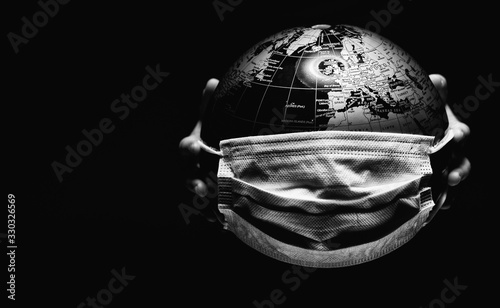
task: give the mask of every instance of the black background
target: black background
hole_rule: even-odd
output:
[[[251,302],[267,300],[274,289],[282,291],[280,307],[426,307],[442,295],[446,280],[468,287],[446,307],[479,307],[496,298],[497,266],[494,189],[496,170],[495,151],[498,89],[464,120],[473,131],[465,150],[473,166],[471,176],[460,185],[452,209],[441,213],[408,244],[385,257],[359,266],[339,269],[322,269],[303,276],[288,273],[292,266],[268,258],[247,247],[231,234],[195,215],[186,223],[179,210],[179,204],[193,206],[193,194],[184,188],[178,142],[191,131],[197,119],[202,88],[210,77],[220,77],[237,57],[260,39],[286,28],[303,25],[346,23],[363,27],[375,18],[369,12],[386,9],[389,1],[243,1],[219,18],[211,1],[105,1],[73,1],[59,7],[59,12],[26,44],[21,44],[16,55],[7,35],[11,32],[21,35],[22,17],[30,19],[40,8],[35,0],[3,3],[2,20],[6,20],[2,34],[4,133],[4,194],[16,195],[16,304],[36,303],[53,307],[75,307],[107,286],[112,269],[136,276],[121,293],[114,295],[109,307],[254,307]],[[495,7],[488,1],[459,2],[447,1],[401,0],[402,12],[394,15],[380,33],[407,50],[430,73],[442,73],[449,81],[449,104],[463,104],[466,97],[474,94],[480,76],[500,80],[496,48],[499,26]],[[84,137],[80,131],[97,128],[103,118],[111,119],[115,127],[88,156],[59,182],[51,166],[54,161],[64,163],[67,146],[75,147]],[[154,67],[171,74],[121,121],[110,109],[111,102],[141,83],[147,66]],[[7,297],[5,283],[8,279],[6,249],[3,241],[0,271],[2,300]],[[1,223],[0,233],[6,233],[6,223]]]

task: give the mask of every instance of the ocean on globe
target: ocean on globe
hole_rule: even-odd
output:
[[[433,135],[440,139],[448,125],[444,104],[427,74],[407,52],[387,39],[377,34],[355,26],[343,25],[333,26],[322,24],[309,27],[298,27],[285,30],[271,36],[254,45],[236,61],[223,77],[206,108],[203,121],[202,138],[207,144],[217,148],[220,140],[249,136],[325,130],[359,131]]]

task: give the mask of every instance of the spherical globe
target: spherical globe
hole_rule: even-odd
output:
[[[220,140],[248,136],[324,130],[365,131],[433,135],[440,139],[448,125],[444,104],[426,73],[409,54],[393,43],[377,34],[358,27],[343,25],[332,26],[323,24],[310,27],[300,27],[284,30],[263,40],[252,47],[238,59],[221,80],[206,109],[203,121],[202,140],[216,148]]]

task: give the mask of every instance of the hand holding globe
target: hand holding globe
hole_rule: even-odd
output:
[[[440,75],[428,75],[411,56],[394,43],[370,31],[347,25],[333,26],[322,24],[309,27],[298,27],[282,31],[263,40],[252,47],[237,60],[221,80],[209,79],[203,94],[202,117],[189,136],[181,140],[179,145],[188,165],[188,185],[198,195],[206,195],[208,187],[198,176],[217,172],[218,200],[216,214],[224,229],[231,231],[249,246],[270,257],[289,263],[314,267],[344,267],[367,262],[393,251],[408,241],[435,216],[443,206],[450,192],[449,186],[455,186],[468,176],[471,165],[461,149],[470,129],[455,117],[446,103],[446,79]]]
[[[268,256],[288,263],[313,267],[343,267],[367,262],[393,251],[408,241],[442,209],[448,208],[445,202],[453,191],[448,188],[459,184],[470,173],[470,163],[461,150],[469,132],[468,126],[458,120],[446,104],[447,94],[446,79],[439,74],[428,75],[411,56],[394,43],[372,32],[348,25],[331,26],[323,24],[310,27],[298,27],[282,31],[263,40],[252,47],[237,60],[221,80],[209,79],[204,90],[201,117],[190,135],[181,140],[179,146],[185,160],[188,187],[200,197],[207,195],[208,187],[202,178],[217,171],[218,202],[213,202],[204,216],[211,222],[216,216],[223,226],[251,247]]]

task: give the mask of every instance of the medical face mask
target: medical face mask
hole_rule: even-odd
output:
[[[429,183],[432,172],[430,155],[443,147],[453,136],[450,132],[435,146],[433,136],[387,133],[336,131],[305,132],[229,139],[220,141],[220,152],[201,143],[204,150],[220,156],[218,174],[218,209],[224,216],[224,227],[250,246],[267,255],[282,261],[303,266],[323,268],[349,266],[369,261],[391,252],[410,240],[428,220],[431,209],[435,206]]]

